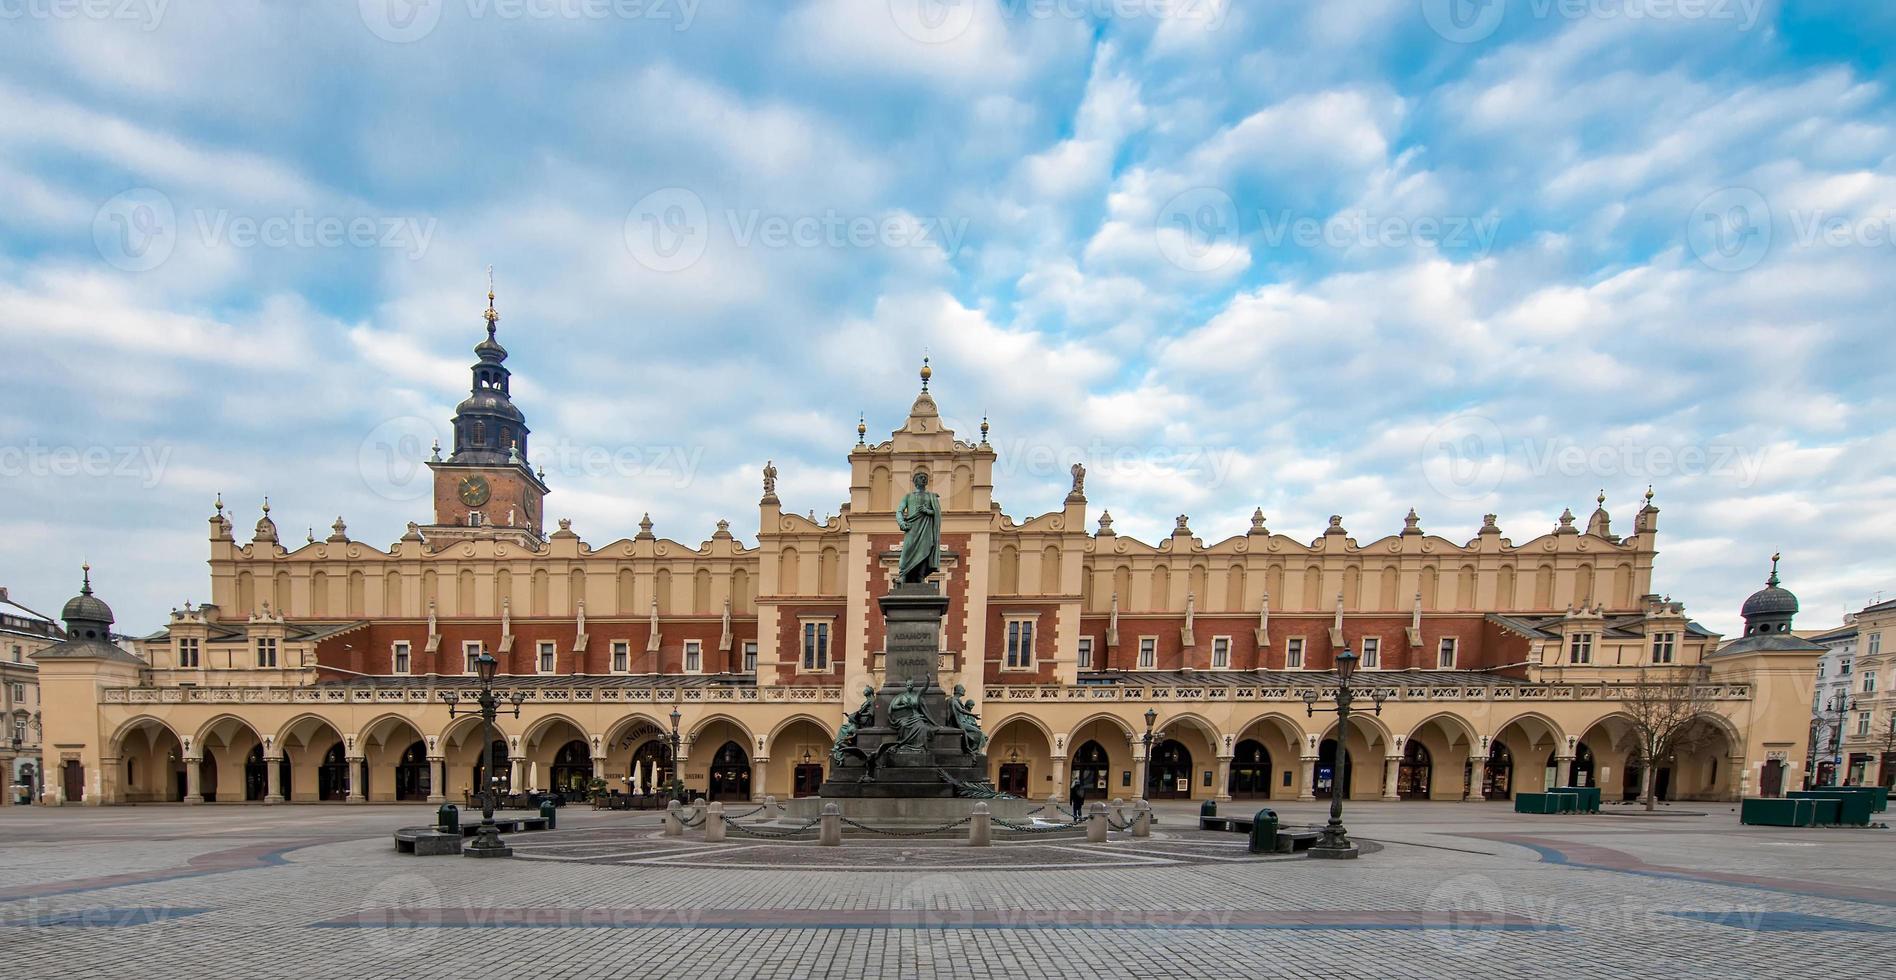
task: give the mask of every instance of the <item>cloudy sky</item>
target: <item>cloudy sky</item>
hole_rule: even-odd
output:
[[[1413,505],[1427,530],[1463,540],[1490,510],[1517,542],[1591,509],[1599,490],[1623,531],[1650,483],[1663,510],[1656,586],[1726,633],[1776,550],[1814,628],[1896,586],[1896,436],[1891,436],[1896,208],[1896,8],[1883,4],[1730,0],[1378,0],[1288,4],[1210,0],[349,0],[14,1],[0,10],[0,331],[9,359],[0,396],[0,585],[49,612],[74,591],[82,558],[127,631],[151,631],[173,605],[207,598],[205,522],[220,491],[244,540],[266,494],[286,541],[345,516],[351,536],[385,546],[429,506],[415,465],[464,393],[491,263],[510,363],[553,494],[547,508],[597,545],[632,533],[647,510],[662,534],[695,544],[723,517],[753,541],[759,467],[774,458],[786,507],[828,515],[842,499],[858,411],[878,435],[901,422],[926,350],[944,415],[964,434],[991,417],[1001,502],[1016,518],[1058,508],[1072,459],[1087,461],[1092,508],[1110,508],[1120,533],[1155,539],[1183,512],[1207,540],[1241,532],[1258,506],[1274,530],[1308,540],[1337,512],[1359,541],[1393,532]]]

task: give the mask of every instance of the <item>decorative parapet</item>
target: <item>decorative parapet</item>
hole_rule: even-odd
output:
[[[439,691],[454,690],[465,693],[468,688],[314,686],[310,687],[134,688],[109,688],[102,690],[102,703],[134,705],[157,704],[416,704],[439,703]],[[525,703],[634,704],[842,703],[841,687],[740,687],[718,688],[697,687],[665,688],[589,687],[527,688]]]

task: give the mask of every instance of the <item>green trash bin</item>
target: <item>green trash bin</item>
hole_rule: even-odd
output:
[[[1215,800],[1208,799],[1201,804],[1200,813],[1200,817],[1215,817],[1217,814],[1217,805]]]
[[[1260,810],[1255,814],[1248,847],[1249,853],[1274,853],[1277,849],[1279,818],[1273,809],[1266,808]]]
[[[557,810],[555,802],[549,798],[541,801],[539,807],[540,816],[544,818],[546,822],[545,830],[556,830]]]
[[[437,826],[439,831],[443,833],[458,833],[460,829],[459,811],[457,806],[451,803],[447,803],[438,808],[437,817]]]

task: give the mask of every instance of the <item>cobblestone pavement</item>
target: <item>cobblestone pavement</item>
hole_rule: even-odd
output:
[[[427,807],[258,806],[0,810],[0,977],[466,977],[478,975],[732,977],[1146,977],[1675,976],[1846,975],[1889,964],[1896,914],[1896,863],[1889,830],[1784,830],[1740,827],[1729,805],[1686,805],[1653,815],[1618,808],[1598,816],[1516,816],[1505,804],[1352,803],[1345,815],[1354,834],[1381,847],[1353,863],[1248,855],[1239,836],[1194,831],[1196,807],[1163,803],[1155,838],[1020,840],[976,850],[951,841],[856,840],[840,848],[739,839],[716,845],[662,837],[657,815],[562,810],[559,831],[514,836],[520,858],[506,862],[396,856],[389,831],[430,819]],[[1321,821],[1322,804],[1271,803],[1291,824]]]

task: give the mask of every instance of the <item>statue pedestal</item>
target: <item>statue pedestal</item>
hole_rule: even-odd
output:
[[[885,680],[874,697],[867,725],[858,725],[854,742],[839,761],[832,759],[831,771],[818,793],[825,799],[876,798],[950,798],[958,796],[957,787],[986,783],[987,761],[984,753],[965,751],[963,731],[955,722],[950,693],[941,688],[938,678],[942,624],[950,601],[931,584],[903,584],[879,600],[886,624]],[[916,724],[907,718],[914,711],[897,708],[897,699],[913,693],[923,720],[918,737]]]

